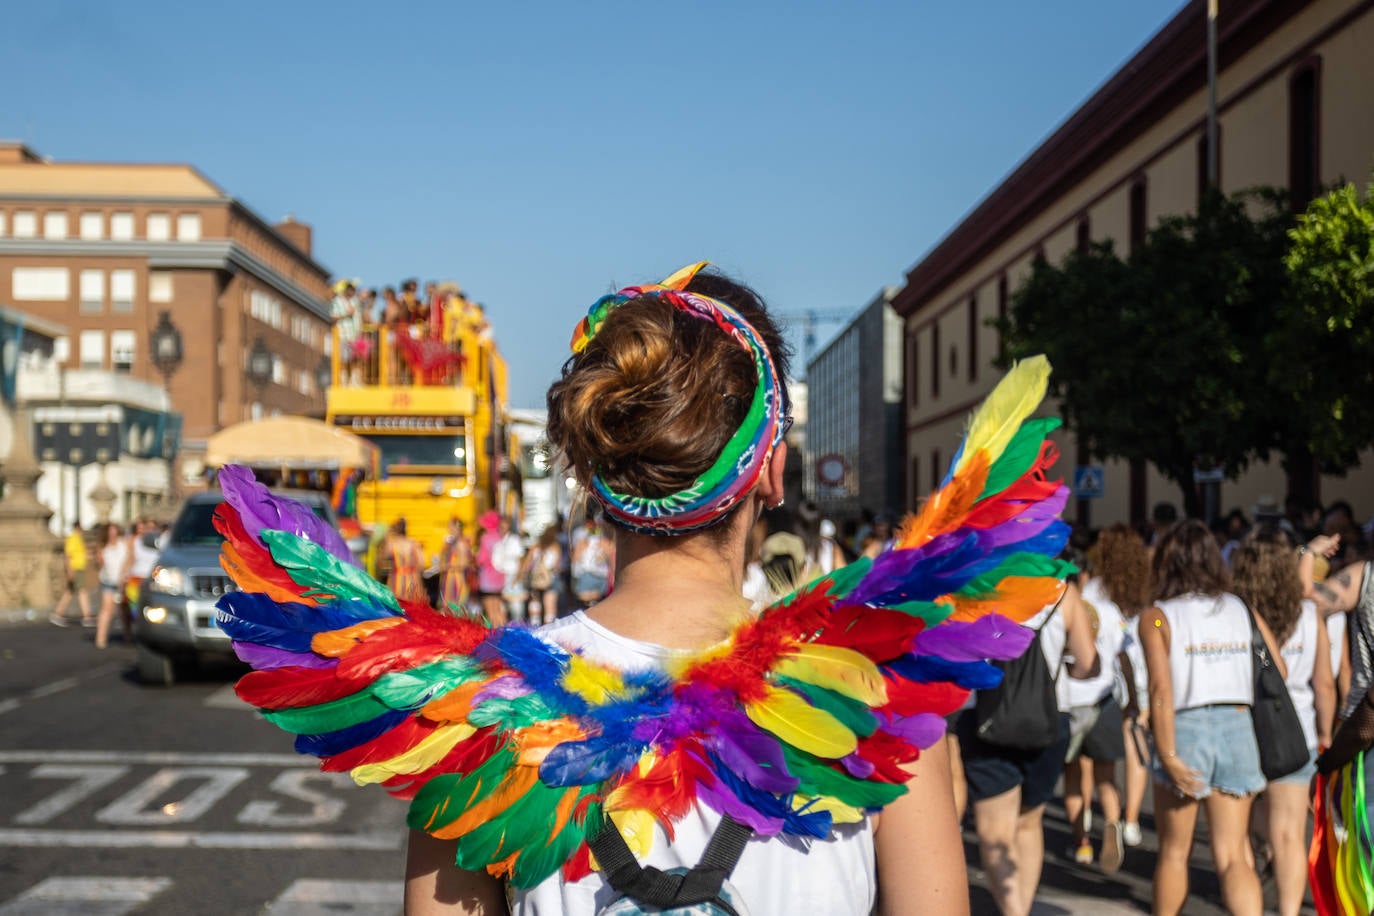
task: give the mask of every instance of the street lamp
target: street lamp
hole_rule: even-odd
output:
[[[171,410],[170,378],[182,364],[184,357],[183,341],[179,329],[172,323],[169,310],[161,310],[158,322],[150,333],[150,351],[153,364],[162,375],[168,395],[168,411]],[[176,499],[176,478],[174,449],[164,443],[167,468],[166,508],[169,512]]]
[[[319,391],[322,393],[326,392],[330,385],[332,380],[332,366],[330,357],[326,355],[322,355],[315,372],[315,378]]]
[[[259,403],[262,399],[264,388],[268,382],[272,381],[274,357],[262,337],[257,336],[248,355],[247,374],[257,389]]]

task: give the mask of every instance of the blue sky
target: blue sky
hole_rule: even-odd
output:
[[[334,272],[380,286],[407,276],[455,280],[486,306],[511,369],[513,406],[536,406],[562,363],[570,331],[591,300],[619,285],[656,278],[692,260],[709,259],[756,286],[777,311],[854,310],[894,283],[988,191],[1176,11],[1180,0],[1058,0],[1054,2],[747,2],[268,3],[46,2],[11,5],[0,38],[4,85],[0,132],[57,159],[188,161],[270,221],[290,213],[315,227],[315,256]]]

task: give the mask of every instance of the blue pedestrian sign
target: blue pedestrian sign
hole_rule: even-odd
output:
[[[1102,465],[1080,465],[1075,467],[1073,478],[1073,493],[1076,498],[1085,499],[1093,499],[1102,498],[1104,494],[1104,473]]]

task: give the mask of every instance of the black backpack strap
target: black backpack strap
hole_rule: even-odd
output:
[[[721,887],[738,862],[754,830],[725,815],[708,843],[698,864],[684,875],[667,874],[657,868],[640,865],[611,819],[604,815],[601,829],[588,841],[602,874],[617,892],[640,903],[664,909],[711,901],[731,916],[736,916],[735,910],[720,897]]]

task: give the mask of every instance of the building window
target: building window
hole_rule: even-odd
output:
[[[1290,78],[1289,89],[1289,187],[1293,205],[1298,210],[1303,210],[1317,194],[1320,184],[1319,140],[1320,126],[1320,57],[1313,57],[1301,63]]]
[[[82,240],[99,240],[103,237],[104,225],[104,218],[101,212],[82,212],[79,218],[79,235]]]
[[[65,240],[68,235],[68,220],[66,212],[57,211],[53,212],[45,212],[43,220],[43,235],[46,240]]]
[[[55,267],[27,268],[15,267],[12,273],[11,293],[15,300],[28,301],[66,301],[70,295],[68,269]]]
[[[148,279],[148,298],[151,303],[170,303],[173,299],[173,278],[171,272],[165,271],[150,271]]]
[[[201,216],[197,213],[184,213],[177,216],[177,240],[185,242],[199,241],[201,237]]]
[[[939,327],[937,319],[931,326],[931,370],[932,396],[937,399],[940,395],[941,361]]]
[[[939,487],[941,479],[941,452],[939,448],[932,450],[931,459],[931,476],[930,489],[933,491]]]
[[[171,222],[170,215],[166,213],[151,213],[147,215],[145,236],[148,241],[169,241],[171,236]]]
[[[1009,295],[1008,280],[1005,274],[1001,274],[998,278],[997,287],[997,314],[1000,321],[1005,322],[1009,313]],[[999,359],[1005,358],[1006,350],[1004,336],[999,332],[999,340],[998,347]]]
[[[909,406],[916,406],[919,402],[919,334],[914,332],[907,332],[907,364],[905,368]]]
[[[132,212],[116,212],[111,215],[110,224],[110,239],[118,241],[128,241],[134,239],[134,220]]]
[[[132,330],[113,330],[111,334],[111,362],[113,371],[123,373],[129,373],[133,371],[136,354],[136,332]]]
[[[37,237],[37,219],[35,211],[15,211],[13,215],[13,237],[17,239],[32,239]]]
[[[86,314],[97,314],[103,311],[104,305],[104,272],[100,270],[81,270],[79,276],[79,312]]]
[[[112,270],[111,275],[111,311],[118,313],[129,313],[133,311],[135,294],[135,275],[133,270]]]
[[[967,343],[968,361],[968,377],[971,382],[977,380],[978,372],[978,349],[979,315],[978,299],[976,293],[970,296],[968,303],[968,339]]]
[[[284,364],[282,360],[279,356],[273,355],[272,360],[272,382],[276,384],[286,384],[286,372]]]
[[[262,419],[264,414],[262,404],[259,402],[253,402],[250,407],[250,419],[254,420],[254,421]]]
[[[66,336],[59,336],[53,340],[53,359],[60,364],[65,364],[70,358],[71,354],[70,339]]]
[[[85,369],[104,369],[104,351],[105,343],[104,332],[99,330],[82,330],[79,337],[79,352],[80,368]]]
[[[1129,189],[1128,212],[1129,238],[1129,251],[1133,255],[1145,244],[1148,226],[1147,207],[1147,184],[1144,176],[1138,176],[1132,182]]]
[[[1090,248],[1091,242],[1091,230],[1089,217],[1084,213],[1079,218],[1076,224],[1075,233],[1075,250],[1080,254],[1086,254]]]
[[[5,233],[6,219],[6,214],[2,211],[0,211],[0,237],[4,237]]]

